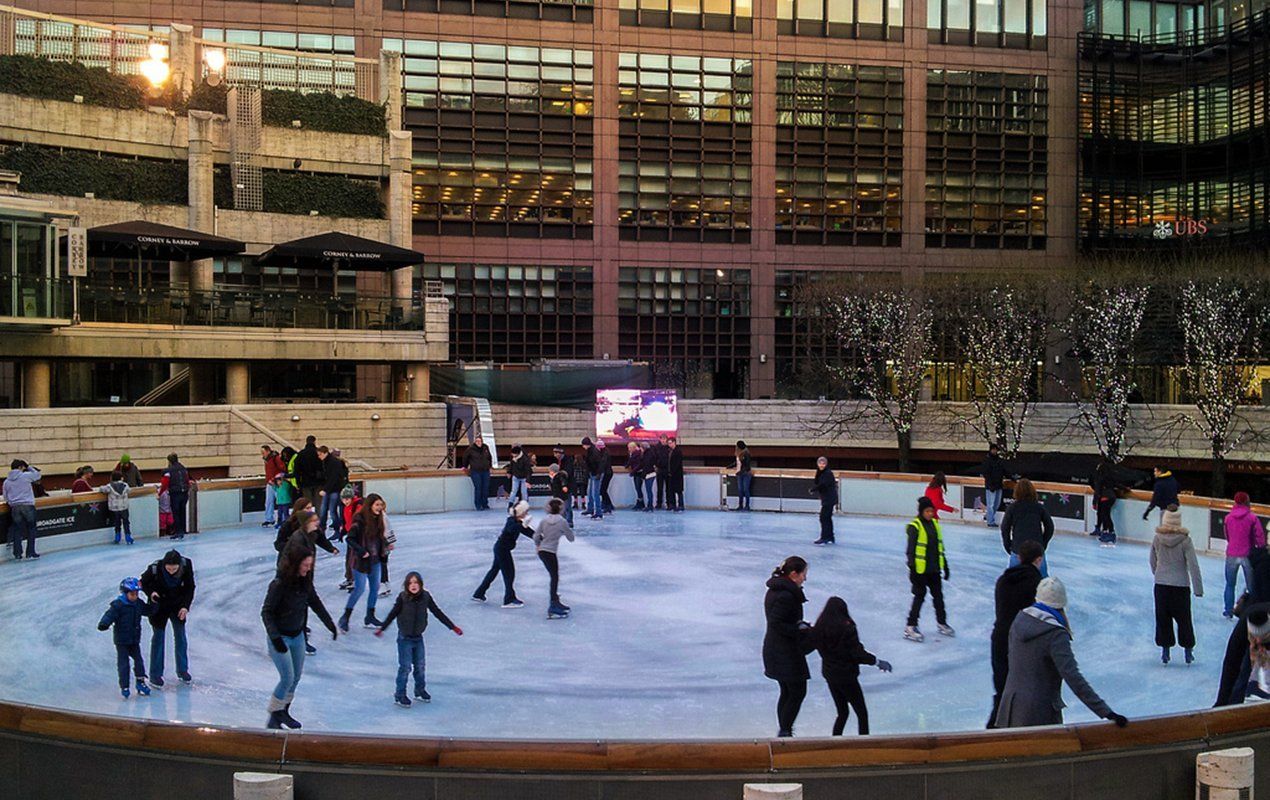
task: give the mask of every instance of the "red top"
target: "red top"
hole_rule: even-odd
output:
[[[940,511],[954,512],[957,510],[945,503],[943,490],[937,486],[928,486],[925,491],[925,496],[931,500],[934,505],[936,512],[934,517],[938,520]]]
[[[76,479],[73,484],[71,489],[73,493],[82,493],[95,491],[94,487],[89,484],[87,480],[81,477]]]
[[[271,482],[281,473],[285,472],[286,468],[282,461],[281,456],[277,453],[273,453],[269,458],[265,460],[265,475],[267,482]]]

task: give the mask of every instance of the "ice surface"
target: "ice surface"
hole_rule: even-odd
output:
[[[806,616],[813,621],[830,594],[847,599],[867,648],[895,665],[890,676],[865,667],[862,677],[874,733],[982,729],[991,701],[989,650],[993,581],[1006,565],[998,533],[977,525],[945,524],[952,581],[945,589],[955,640],[936,635],[929,599],[923,613],[924,645],[900,638],[910,597],[904,562],[904,519],[838,517],[836,547],[812,547],[818,526],[814,515],[693,511],[678,515],[622,512],[599,523],[578,519],[579,540],[561,543],[561,595],[574,610],[570,619],[547,621],[547,575],[526,539],[515,552],[521,610],[500,609],[501,580],[482,607],[468,599],[487,567],[503,515],[496,511],[393,517],[399,540],[391,565],[394,592],[408,569],[419,569],[440,605],[466,632],[460,639],[435,622],[426,632],[428,687],[435,702],[405,710],[392,705],[396,652],[393,631],[379,639],[360,626],[336,642],[313,620],[318,655],[308,660],[292,711],[309,730],[488,738],[768,737],[775,733],[776,684],[762,675],[763,585],[774,565],[791,553],[810,560]],[[100,545],[0,567],[0,675],[0,698],[98,713],[238,726],[264,726],[267,696],[276,680],[258,610],[275,564],[272,530],[254,527],[206,532],[177,544],[197,568],[198,594],[189,621],[192,687],[176,686],[169,640],[166,690],[123,702],[118,695],[111,636],[94,628],[123,576],[137,575],[171,545],[147,539],[132,547]],[[1091,537],[1058,534],[1049,548],[1050,570],[1068,585],[1077,656],[1086,676],[1114,709],[1131,717],[1211,706],[1229,626],[1221,617],[1222,562],[1201,556],[1207,595],[1193,603],[1199,642],[1196,665],[1160,665],[1153,639],[1152,583],[1144,544],[1102,549]],[[796,728],[799,736],[828,735],[834,710],[813,654],[810,691]],[[319,592],[335,617],[348,596],[335,588],[342,576],[342,558],[322,553],[316,570]],[[1093,715],[1067,692],[1068,721],[1089,721]],[[393,598],[378,601],[382,617]]]

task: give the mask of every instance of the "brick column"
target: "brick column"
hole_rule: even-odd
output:
[[[49,408],[51,404],[51,363],[46,360],[32,360],[22,362],[22,403],[24,408]]]

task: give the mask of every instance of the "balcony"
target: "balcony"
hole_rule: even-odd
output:
[[[0,329],[25,329],[52,328],[71,325],[73,320],[72,301],[73,294],[70,279],[6,274],[0,274]]]

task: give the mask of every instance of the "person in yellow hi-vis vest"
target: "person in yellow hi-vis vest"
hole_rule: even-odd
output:
[[[927,496],[918,499],[918,516],[908,524],[906,557],[909,570],[913,598],[903,638],[917,642],[924,642],[924,636],[918,628],[920,612],[929,589],[934,607],[939,634],[950,637],[955,635],[955,630],[948,625],[941,581],[950,579],[941,527],[936,515],[935,505]]]

